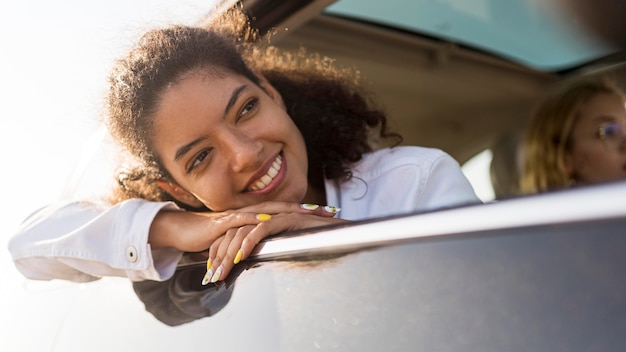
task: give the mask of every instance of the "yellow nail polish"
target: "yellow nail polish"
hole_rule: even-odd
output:
[[[234,259],[234,264],[238,264],[241,260],[242,254],[242,250],[240,249],[237,253],[235,258]]]
[[[206,264],[207,270],[208,272],[212,267],[212,261],[209,259],[208,259]]]
[[[215,272],[211,278],[210,282],[213,283],[217,282],[219,279],[221,275],[223,269],[221,265],[220,265]]]
[[[271,215],[263,213],[261,213],[256,215],[256,219],[262,222],[268,221],[272,218]]]

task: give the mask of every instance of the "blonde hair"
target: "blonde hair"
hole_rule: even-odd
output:
[[[573,182],[565,167],[565,156],[570,147],[572,130],[578,118],[581,106],[597,95],[603,93],[614,94],[623,98],[623,93],[611,82],[607,79],[599,79],[595,80],[578,80],[557,88],[540,103],[533,112],[525,140],[522,174],[520,181],[520,189],[522,193],[529,194],[570,187]]]

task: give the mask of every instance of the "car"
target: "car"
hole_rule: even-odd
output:
[[[626,266],[626,182],[616,182],[534,195],[510,197],[506,194],[483,194],[484,204],[382,218],[277,235],[260,243],[248,260],[238,264],[225,281],[205,286],[200,285],[206,269],[204,259],[187,254],[172,279],[161,282],[106,278],[83,284],[59,281],[38,282],[9,275],[1,295],[9,313],[0,347],[2,351],[52,350],[165,351],[203,348],[236,351],[422,351],[626,351],[626,282],[622,271]],[[561,17],[565,10],[546,8],[537,1],[385,1],[329,0],[260,1],[225,1],[219,9],[242,5],[262,34],[271,34],[273,45],[294,49],[304,46],[336,59],[337,64],[357,67],[392,118],[393,128],[403,133],[405,143],[444,149],[465,167],[499,149],[502,140],[513,139],[522,132],[533,104],[553,83],[585,75],[612,74],[622,86],[626,75],[622,46],[600,40]],[[489,182],[489,157],[475,182]],[[513,154],[502,160],[515,163]]]

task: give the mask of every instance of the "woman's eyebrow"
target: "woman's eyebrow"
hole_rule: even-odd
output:
[[[235,104],[238,99],[242,93],[248,86],[245,84],[234,89],[224,111],[224,116],[226,116]],[[174,158],[174,162],[176,162],[193,148],[197,144],[201,142],[206,137],[200,137],[186,144],[178,149],[175,154]]]
[[[176,162],[183,156],[191,150],[195,145],[199,143],[206,138],[204,137],[200,137],[185,145],[179,148],[176,152],[174,158],[174,162]]]
[[[598,123],[607,122],[614,122],[618,120],[615,116],[608,115],[604,114],[600,115],[599,115],[594,118],[594,122]]]
[[[225,116],[229,113],[230,109],[234,106],[237,100],[243,91],[247,88],[246,84],[243,85],[235,89],[231,95],[231,96],[227,104],[225,109],[224,116]]]
[[[232,108],[235,104],[241,95],[242,92],[248,88],[247,83],[236,88],[235,89],[228,100],[228,104],[226,104],[226,108],[224,110],[224,116],[228,115],[228,113]],[[174,161],[177,161],[186,154],[197,144],[205,138],[201,137],[190,142],[179,148],[174,156]]]

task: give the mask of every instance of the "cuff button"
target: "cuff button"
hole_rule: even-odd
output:
[[[132,246],[131,246],[126,249],[126,258],[129,262],[133,263],[137,261],[138,259],[138,254],[136,249]]]

